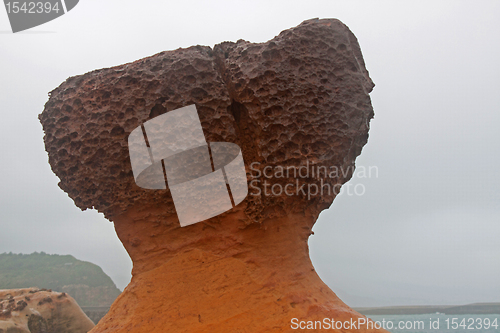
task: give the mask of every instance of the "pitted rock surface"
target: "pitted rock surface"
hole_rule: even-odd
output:
[[[198,46],[165,52],[124,65],[98,70],[68,79],[51,93],[40,118],[45,134],[45,144],[52,169],[60,179],[60,185],[81,209],[95,208],[113,221],[117,234],[133,261],[132,281],[91,333],[144,332],[244,332],[259,333],[295,331],[291,328],[291,318],[314,321],[329,318],[348,321],[365,318],[342,302],[316,274],[309,257],[307,242],[319,213],[333,202],[336,190],[352,176],[355,160],[368,138],[369,122],[373,115],[369,94],[374,86],[366,70],[357,40],[344,24],[334,19],[313,19],[284,31],[268,42],[256,44],[245,41],[225,42],[214,47]],[[127,139],[132,130],[156,116],[195,103],[207,142],[232,142],[241,148],[250,187],[248,197],[234,208],[216,217],[181,228],[169,190],[147,190],[136,186],[131,168]],[[329,192],[309,197],[306,193],[266,195],[263,180],[278,186],[297,185],[331,186]],[[267,170],[307,168],[317,170],[321,167],[342,171],[323,178],[309,173],[297,176],[293,171],[284,176],[273,172],[262,175]],[[341,332],[386,332],[366,327]]]
[[[72,297],[65,293],[54,292],[49,290],[34,288],[26,288],[24,289],[0,290],[0,333],[85,333],[89,331],[94,327],[94,323],[88,318]]]
[[[347,27],[338,20],[319,20],[315,19],[283,32],[269,42],[257,44],[240,40],[235,43],[225,42],[214,47],[198,46],[165,52],[128,64],[99,70],[70,78],[50,93],[50,97],[40,118],[45,132],[45,143],[52,169],[60,179],[60,185],[81,209],[95,208],[111,220],[139,201],[145,206],[163,205],[165,214],[176,214],[169,191],[150,191],[139,188],[134,182],[129,157],[127,138],[131,131],[141,124],[165,112],[195,103],[197,107],[207,141],[233,142],[241,146],[246,164],[249,180],[253,177],[249,165],[256,162],[253,168],[261,170],[266,166],[299,167],[308,164],[312,166],[336,166],[350,172],[368,137],[369,121],[373,115],[369,94],[373,86],[366,70],[357,40]],[[333,194],[306,200],[302,197],[250,195],[244,203],[249,222],[259,222],[268,217],[281,216],[286,212],[303,210],[305,206],[314,206],[318,213],[329,206],[334,198]],[[333,185],[342,184],[351,177],[352,171],[345,176],[327,177],[324,181]],[[278,178],[271,183],[295,183],[295,179]],[[317,178],[308,177],[300,180],[305,183],[320,183]]]

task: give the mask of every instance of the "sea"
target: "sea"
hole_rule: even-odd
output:
[[[500,333],[500,315],[496,314],[486,315],[488,314],[480,315],[475,314],[467,315],[449,315],[437,313],[433,314],[405,315],[366,315],[370,318],[378,325],[393,333],[485,333]]]

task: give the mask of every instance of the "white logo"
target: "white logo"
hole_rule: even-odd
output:
[[[229,210],[245,199],[248,193],[248,187],[244,163],[241,151],[237,144],[226,142],[217,142],[208,144],[205,139],[196,108],[194,104],[165,113],[146,122],[132,131],[128,138],[128,143],[131,163],[135,181],[138,186],[147,189],[166,189],[167,183],[171,193],[181,226],[187,226],[211,218]]]

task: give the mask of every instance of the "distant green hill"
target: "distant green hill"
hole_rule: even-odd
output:
[[[12,289],[34,287],[50,289],[61,292],[66,292],[72,296],[77,301],[80,306],[109,306],[120,293],[120,292],[110,277],[104,273],[102,269],[98,266],[89,262],[80,261],[70,255],[51,255],[43,252],[39,253],[36,252],[31,254],[20,254],[6,253],[0,254],[0,289]]]

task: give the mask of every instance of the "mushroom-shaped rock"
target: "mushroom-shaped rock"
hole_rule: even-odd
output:
[[[60,179],[59,185],[81,209],[95,208],[111,220],[134,265],[132,281],[92,332],[280,332],[292,330],[292,319],[303,320],[367,320],[342,302],[319,278],[310,261],[307,242],[319,213],[330,206],[341,186],[352,177],[355,161],[368,137],[369,122],[373,115],[369,94],[374,86],[368,75],[357,40],[344,24],[334,19],[312,19],[281,33],[270,41],[258,44],[245,41],[225,42],[214,47],[198,46],[164,52],[125,65],[98,70],[68,79],[51,93],[40,118],[45,134],[45,144],[52,169]],[[221,208],[217,202],[220,191],[233,195],[230,209],[220,209],[213,217],[184,226],[174,181],[169,172],[174,154],[164,147],[158,150],[156,136],[163,128],[176,128],[170,123],[164,126],[158,119],[174,119],[174,111],[196,110],[188,122],[201,124],[196,130],[182,130],[173,138],[202,153],[193,157],[212,167],[202,175],[224,174],[227,186],[218,187],[191,206],[192,213],[204,206]],[[217,167],[213,142],[233,144],[241,150],[248,193],[243,201],[237,200],[228,167]],[[149,188],[136,167],[142,163],[141,171],[149,165],[158,184]],[[379,332],[368,324],[351,330],[358,332]],[[143,153],[136,156],[133,147],[141,147]],[[168,147],[173,140],[165,140]]]

